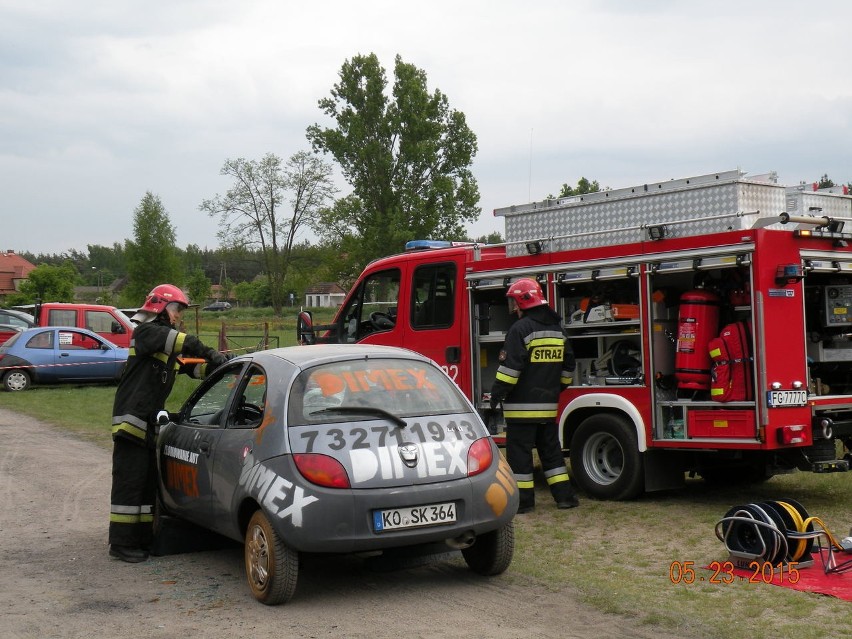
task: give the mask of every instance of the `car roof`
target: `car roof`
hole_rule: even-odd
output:
[[[108,344],[117,349],[122,349],[127,350],[126,347],[121,347],[115,344],[105,337],[87,329],[73,326],[36,326],[22,331],[23,334],[20,339],[22,342],[26,340],[28,335],[34,335],[41,332],[54,331],[75,331],[86,335]]]
[[[372,358],[402,358],[431,363],[430,359],[410,350],[397,347],[359,344],[318,344],[314,345],[282,347],[253,353],[251,357],[261,363],[267,359],[273,358],[285,360],[297,367],[303,368],[329,362],[349,359]]]
[[[0,315],[4,314],[8,314],[9,316],[13,316],[26,321],[32,324],[35,322],[34,316],[28,313],[19,310],[11,309],[0,309]]]

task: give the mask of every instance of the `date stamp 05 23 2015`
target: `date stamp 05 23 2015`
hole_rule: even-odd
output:
[[[670,564],[669,573],[670,581],[674,584],[690,584],[704,582],[715,584],[729,584],[737,582],[758,583],[772,583],[779,579],[782,583],[797,584],[800,578],[797,562],[773,564],[765,561],[751,561],[746,567],[742,567],[739,574],[734,571],[738,568],[732,561],[713,561],[708,564],[709,576],[696,573],[694,561],[674,561]]]

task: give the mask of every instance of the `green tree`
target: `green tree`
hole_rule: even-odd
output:
[[[834,187],[835,183],[826,175],[828,174],[824,174],[819,180],[817,185],[819,189]]]
[[[183,279],[180,264],[175,247],[175,230],[159,197],[147,192],[134,212],[134,239],[126,241],[125,249],[128,278],[128,284],[122,294],[123,304],[127,306],[139,306],[153,287],[166,282],[182,287]]]
[[[251,282],[239,282],[233,286],[233,296],[241,306],[248,306],[252,304],[254,298],[255,288]]]
[[[259,248],[267,278],[269,295],[275,313],[279,315],[284,301],[284,286],[293,246],[299,232],[304,228],[314,228],[321,210],[336,192],[332,179],[332,168],[318,156],[302,151],[295,154],[285,163],[271,152],[258,161],[242,159],[226,160],[220,174],[233,178],[235,184],[224,195],[203,201],[199,208],[211,216],[220,216],[221,224],[218,236],[222,242],[233,247],[253,246]]]
[[[327,243],[314,243],[302,242],[294,246],[292,266],[285,284],[289,296],[285,303],[290,304],[289,293],[295,292],[297,301],[304,298],[304,292],[310,286],[319,282],[337,281],[341,262],[344,258],[339,254],[339,245],[331,246]]]
[[[80,279],[79,275],[73,264],[69,261],[60,266],[41,264],[30,272],[27,279],[21,282],[19,291],[8,297],[9,305],[15,305],[32,304],[39,300],[43,302],[70,302],[74,300],[74,287]]]
[[[597,180],[590,182],[586,177],[581,177],[578,181],[576,187],[572,187],[565,183],[564,182],[557,197],[567,197],[575,195],[579,195],[601,191],[601,189]],[[548,199],[554,199],[554,196],[548,194]]]
[[[220,291],[221,299],[227,300],[231,299],[233,291],[235,286],[235,282],[229,278],[226,277],[220,284]]]
[[[504,242],[502,235],[498,232],[494,231],[488,234],[478,237],[474,241],[481,244],[500,244]]]
[[[270,292],[269,279],[258,279],[252,283],[253,294],[252,297],[252,305],[256,307],[267,307],[273,304]]]
[[[196,270],[203,270],[204,258],[203,252],[197,244],[189,244],[184,251],[179,251],[179,255],[186,273],[191,273]]]
[[[352,259],[361,266],[370,260],[402,249],[406,241],[415,238],[463,239],[462,223],[476,218],[480,211],[478,186],[469,168],[477,150],[476,137],[467,125],[464,114],[450,108],[447,97],[440,91],[428,92],[426,73],[396,56],[393,86],[388,94],[386,73],[375,54],[356,56],[344,63],[329,97],[319,101],[319,108],[336,123],[333,129],[314,124],[307,129],[307,136],[315,150],[332,154],[354,191],[343,204],[326,211],[325,219],[335,218],[334,228],[338,238],[355,238],[346,249]]]
[[[186,284],[190,300],[194,303],[202,304],[211,296],[211,282],[199,267],[191,272]]]
[[[116,277],[120,277],[126,274],[126,262],[123,245],[117,242],[111,247],[96,245],[87,245],[89,271],[96,277],[88,280],[94,286],[98,278],[104,287],[108,287]],[[81,274],[87,269],[81,269]]]
[[[345,287],[354,282],[366,263],[370,261],[361,236],[351,225],[351,221],[361,216],[362,208],[360,200],[351,194],[335,201],[333,206],[322,211],[318,231],[320,242],[318,248],[326,257],[317,271],[315,281],[336,281]],[[386,248],[383,254],[389,254],[396,251]]]

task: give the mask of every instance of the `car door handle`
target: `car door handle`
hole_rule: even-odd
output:
[[[209,456],[210,452],[210,446],[209,442],[205,441],[200,441],[199,446],[200,450],[207,456]]]

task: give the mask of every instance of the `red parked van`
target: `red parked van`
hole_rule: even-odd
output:
[[[35,305],[34,309],[37,325],[42,326],[71,326],[91,330],[118,346],[129,347],[132,332],[134,327],[127,315],[114,307],[110,306],[80,303],[66,303],[50,302]]]

